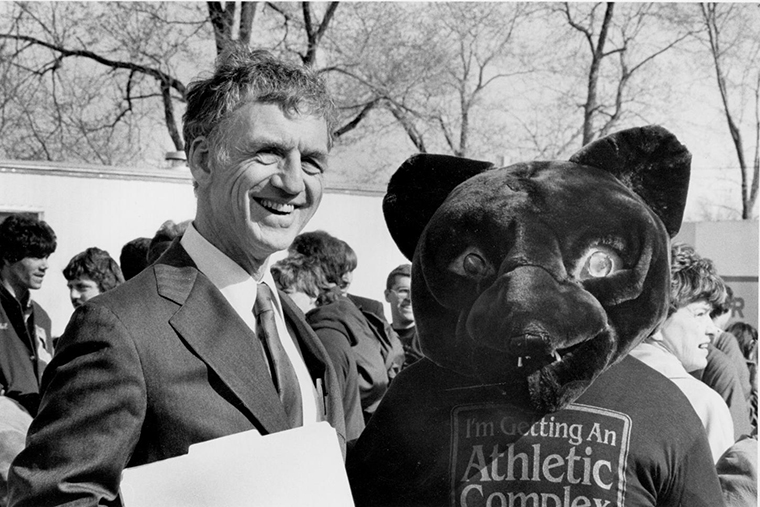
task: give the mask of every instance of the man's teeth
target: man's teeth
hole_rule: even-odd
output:
[[[273,212],[278,213],[285,214],[290,213],[294,211],[294,206],[291,204],[283,203],[279,203],[269,200],[265,199],[257,200],[261,206]]]

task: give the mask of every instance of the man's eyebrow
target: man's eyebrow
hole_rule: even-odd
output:
[[[327,151],[317,149],[311,150],[307,149],[300,153],[302,158],[307,158],[322,162],[326,161],[328,157]]]
[[[258,139],[246,143],[245,148],[247,152],[251,153],[261,151],[274,151],[280,153],[286,152],[290,147],[288,144],[281,141],[270,139]]]

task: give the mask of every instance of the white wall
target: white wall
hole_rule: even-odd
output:
[[[734,292],[736,306],[732,310],[732,320],[741,320],[758,327],[758,262],[759,238],[758,221],[716,221],[714,222],[685,222],[675,240],[690,244],[702,256],[713,260],[717,270]]]

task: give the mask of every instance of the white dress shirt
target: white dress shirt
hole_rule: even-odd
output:
[[[180,240],[181,244],[198,268],[219,290],[232,307],[254,334],[256,333],[256,322],[252,311],[256,298],[258,283],[241,267],[209,242],[190,224]],[[288,331],[282,315],[282,307],[273,278],[269,270],[265,268],[265,274],[260,282],[266,283],[271,290],[274,300],[276,327],[283,347],[295,370],[301,392],[303,407],[303,425],[317,422],[317,402],[311,378],[306,366],[293,340]]]

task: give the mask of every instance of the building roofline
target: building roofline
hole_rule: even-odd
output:
[[[0,173],[19,174],[53,175],[57,176],[100,179],[114,179],[163,182],[183,184],[192,184],[192,175],[187,167],[174,167],[166,168],[113,166],[44,161],[32,161],[0,159]],[[345,185],[330,183],[325,186],[325,192],[355,195],[384,196],[386,187],[379,185],[363,185],[349,184]]]

